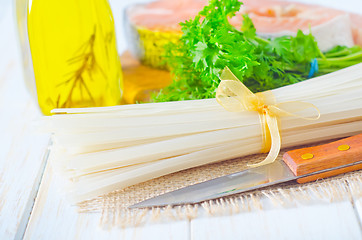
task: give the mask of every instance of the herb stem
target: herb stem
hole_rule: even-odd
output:
[[[270,44],[272,42],[268,40],[267,39],[256,36],[255,39],[260,43]]]
[[[330,53],[326,53],[325,56],[328,58],[339,57],[347,55],[350,53],[349,49],[343,49],[337,52]]]
[[[351,54],[351,55],[335,58],[329,58],[323,59],[324,61],[325,60],[332,62],[346,61],[353,60],[360,58],[362,58],[362,51],[359,51],[359,52]],[[322,61],[322,60],[322,59],[317,59],[318,61]]]

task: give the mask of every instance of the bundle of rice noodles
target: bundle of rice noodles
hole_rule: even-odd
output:
[[[288,35],[296,35],[299,28],[305,33],[311,32],[317,41],[321,51],[326,51],[337,45],[346,46],[350,47],[355,44],[362,45],[362,27],[361,29],[362,16],[331,8],[279,0],[243,0],[243,5],[240,12],[234,17],[230,19],[230,23],[239,29],[243,20],[242,15],[248,13],[254,24],[258,35],[263,37],[270,38]],[[125,29],[127,30],[128,44],[133,54],[139,58],[144,64],[160,68],[166,68],[165,62],[163,57],[165,44],[170,42],[177,43],[182,33],[180,23],[194,17],[208,2],[208,0],[183,0],[177,1],[160,0],[145,4],[139,4],[128,7],[125,12]]]
[[[262,146],[262,132],[258,113],[250,111],[234,112],[227,111],[214,99],[139,104],[97,108],[69,109],[54,109],[55,116],[44,117],[44,128],[53,133],[53,159],[57,170],[70,180],[68,192],[76,202],[92,198],[139,183],[178,171],[206,164],[240,157],[261,152]],[[288,147],[348,136],[362,132],[362,63],[348,68],[326,75],[295,84],[272,90],[277,102],[300,101],[314,104],[322,114],[318,120],[313,121],[290,116],[280,118],[280,130],[282,138],[282,147]]]

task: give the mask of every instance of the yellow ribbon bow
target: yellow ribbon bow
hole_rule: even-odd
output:
[[[316,106],[310,103],[297,101],[292,101],[277,103],[272,92],[268,91],[254,94],[232,73],[227,66],[223,71],[220,77],[221,81],[217,89],[216,95],[216,99],[220,105],[222,105],[226,110],[234,112],[245,111],[258,111],[262,128],[263,147],[262,152],[269,152],[265,160],[259,163],[250,165],[252,167],[256,167],[274,162],[280,152],[281,144],[281,137],[280,137],[278,121],[281,116],[293,116],[309,120],[316,120],[320,118],[320,112]],[[295,113],[309,108],[313,108],[317,110],[318,116],[313,118],[305,117]]]

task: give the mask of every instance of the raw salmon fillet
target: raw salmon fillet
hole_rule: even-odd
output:
[[[362,44],[362,42],[357,33],[359,28],[358,24],[362,23],[360,16],[342,11],[321,6],[303,4],[299,3],[294,3],[289,1],[261,0],[244,0],[244,4],[241,9],[240,13],[248,13],[254,24],[258,34],[265,37],[275,37],[285,35],[294,35],[299,29],[306,33],[310,31],[315,36],[322,51],[326,51],[337,45],[351,46],[355,44]],[[229,21],[238,28],[242,22],[242,14],[238,14]]]

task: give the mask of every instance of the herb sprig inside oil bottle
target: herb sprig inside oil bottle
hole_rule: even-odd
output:
[[[28,20],[28,32],[37,89],[38,101],[43,114],[49,115],[51,110],[55,108],[88,107],[116,105],[120,103],[122,92],[122,83],[121,68],[116,46],[113,17],[107,0],[68,0],[58,1],[35,0],[29,1]]]

